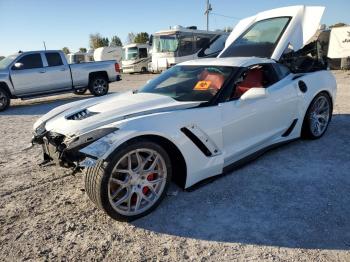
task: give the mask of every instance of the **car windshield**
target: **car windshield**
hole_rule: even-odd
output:
[[[142,93],[154,93],[169,96],[178,101],[192,101],[209,102],[218,92],[223,86],[227,78],[233,73],[234,69],[233,67],[217,66],[190,66],[180,65],[171,68],[163,73],[158,77],[152,80],[139,91]]]
[[[129,47],[131,48],[127,48],[123,49],[123,59],[126,60],[133,60],[137,58],[138,54],[138,48],[136,47]]]
[[[176,52],[178,48],[179,44],[179,40],[177,36],[175,35],[157,35],[153,37],[153,52],[157,53],[170,52]]]
[[[229,46],[223,53],[220,57],[238,57],[236,56],[247,57],[253,56],[260,57],[271,57],[276,46],[284,31],[288,25],[291,18],[289,17],[277,17],[256,22]]]
[[[14,55],[11,55],[5,58],[0,61],[0,70],[3,69],[7,68],[18,56],[18,54]]]

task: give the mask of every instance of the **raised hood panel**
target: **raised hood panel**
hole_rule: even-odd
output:
[[[51,131],[66,135],[78,135],[108,124],[128,118],[155,113],[188,108],[197,106],[200,102],[179,102],[169,97],[162,95],[147,93],[137,93],[127,92],[119,95],[112,95],[96,99],[89,99],[88,101],[80,102],[75,102],[71,104],[67,104],[61,107],[55,109],[42,117],[35,126],[35,128],[45,121],[45,127],[47,131]],[[81,119],[75,119],[75,116],[81,114],[81,112],[88,113]]]
[[[277,60],[279,60],[282,55],[289,45],[296,51],[302,48],[312,37],[316,32],[319,27],[321,19],[325,9],[325,7],[319,6],[304,6],[293,6],[274,9],[262,12],[250,17],[244,19],[239,22],[231,33],[226,42],[224,50],[220,53],[218,57],[221,57],[224,52],[242,35],[252,26],[259,21],[280,17],[290,17],[291,19],[275,46],[270,58]],[[252,56],[254,56],[254,48],[252,48]]]

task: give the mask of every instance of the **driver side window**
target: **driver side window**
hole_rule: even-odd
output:
[[[270,86],[278,81],[276,74],[271,64],[259,64],[250,67],[243,71],[241,75],[238,78],[239,80],[235,82],[230,98],[230,100],[235,100],[240,98],[247,91],[252,88],[266,88]]]
[[[43,65],[40,53],[35,53],[37,54],[31,54],[25,55],[19,59],[16,63],[18,63],[22,64],[20,68],[14,68],[12,69],[19,70],[29,69],[42,68],[43,66]]]

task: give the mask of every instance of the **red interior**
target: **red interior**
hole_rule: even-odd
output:
[[[209,72],[206,70],[200,74],[199,80],[202,81],[210,81],[211,83],[209,87],[209,88],[213,88],[219,90],[222,86],[224,82],[224,76],[218,73]]]
[[[258,68],[255,68],[248,71],[246,76],[243,81],[237,84],[233,97],[235,98],[239,98],[240,97],[247,91],[251,88],[262,88],[263,86],[263,73],[262,69]]]

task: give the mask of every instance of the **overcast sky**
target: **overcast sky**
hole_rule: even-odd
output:
[[[43,40],[45,40],[48,49],[60,49],[66,45],[73,52],[82,47],[88,48],[89,34],[99,32],[103,36],[110,37],[117,34],[125,43],[128,32],[139,32],[144,31],[150,34],[160,30],[169,28],[169,26],[180,25],[186,26],[197,25],[199,29],[204,29],[206,24],[204,13],[206,0],[178,0],[174,1],[158,0],[141,0],[127,1],[123,0],[93,1],[61,0],[57,1],[51,0],[0,0],[0,55],[8,55],[19,50],[25,51],[43,49]],[[210,17],[210,30],[222,29],[228,26],[234,26],[239,18],[243,18],[264,10],[279,7],[299,4],[314,5],[325,5],[326,9],[322,22],[328,25],[340,22],[350,23],[350,0],[321,0],[317,1],[311,0],[298,1],[292,0],[254,0],[246,1],[224,0],[211,0],[213,13]]]

